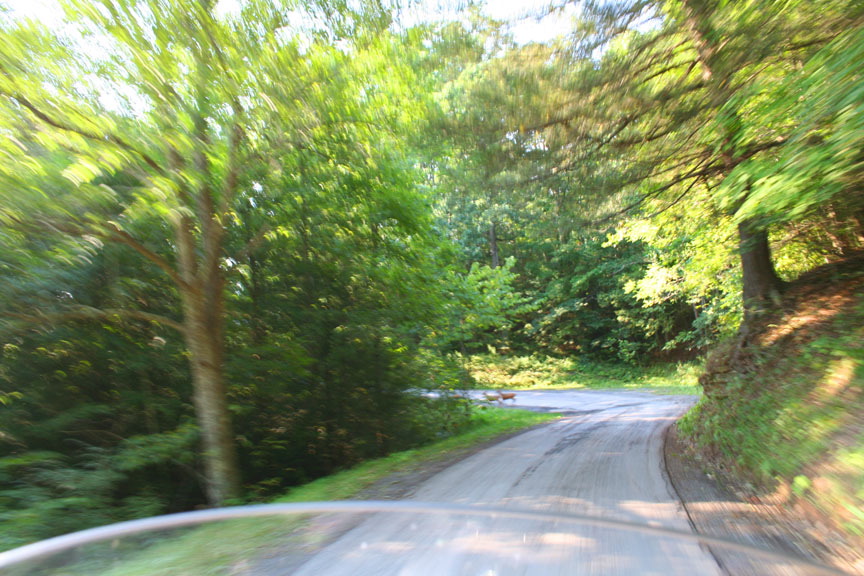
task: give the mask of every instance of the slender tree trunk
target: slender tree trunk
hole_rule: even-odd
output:
[[[266,339],[267,327],[261,313],[264,290],[264,281],[262,277],[261,264],[254,255],[250,255],[248,260],[250,272],[249,289],[251,304],[252,323],[251,334],[252,341],[254,345],[259,346],[263,345]]]
[[[570,236],[570,223],[568,219],[566,219],[566,210],[565,206],[566,202],[566,193],[560,190],[556,192],[555,197],[556,215],[555,213],[557,232],[558,230],[558,240],[559,244],[564,245],[569,242]]]
[[[490,246],[491,262],[491,267],[494,269],[500,267],[500,260],[497,233],[497,227],[495,222],[492,222],[488,233]]]
[[[745,323],[755,313],[765,308],[770,302],[778,299],[783,283],[776,273],[772,260],[767,230],[757,226],[751,221],[746,221],[739,224],[739,249],[742,267],[743,281],[743,295],[745,314]]]

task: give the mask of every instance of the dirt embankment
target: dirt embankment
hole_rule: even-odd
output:
[[[671,481],[683,503],[695,531],[703,535],[731,540],[784,553],[796,558],[803,558],[821,565],[834,567],[851,574],[864,574],[864,557],[856,545],[824,521],[800,513],[777,500],[753,495],[742,481],[719,471],[703,460],[695,446],[680,436],[675,428],[670,427],[665,446],[666,467]],[[739,553],[714,549],[714,553],[725,572],[731,576],[757,576],[762,574],[762,567],[751,559]]]
[[[779,307],[750,324],[737,340],[723,345],[710,356],[701,382],[706,393],[699,407],[680,424],[681,434],[671,435],[667,455],[673,480],[679,465],[691,468],[690,475],[681,471],[681,498],[693,500],[691,515],[704,521],[706,530],[725,528],[731,536],[754,532],[765,545],[780,545],[853,573],[864,573],[864,409],[864,253],[819,269],[789,284]],[[712,511],[688,488],[713,479],[721,484],[720,506]]]

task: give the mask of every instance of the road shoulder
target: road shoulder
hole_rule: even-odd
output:
[[[413,493],[426,481],[442,471],[475,454],[502,442],[540,427],[548,425],[548,422],[500,435],[472,446],[455,449],[437,458],[410,465],[377,481],[357,494],[353,499],[360,500],[371,500],[382,501],[410,499]]]
[[[667,430],[664,451],[666,467],[669,478],[684,506],[695,531],[703,535],[727,539],[762,548],[766,548],[838,568],[852,574],[864,574],[864,563],[859,555],[835,533],[824,526],[802,517],[784,507],[747,496],[738,491],[728,478],[722,483],[699,462],[692,447],[678,435],[677,427],[673,425]],[[765,568],[736,553],[713,550],[718,561],[726,573],[735,576],[763,574]]]

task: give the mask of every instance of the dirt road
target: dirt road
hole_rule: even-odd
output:
[[[571,513],[690,531],[688,520],[664,473],[662,448],[664,430],[691,406],[695,397],[659,396],[639,392],[551,391],[518,393],[517,406],[562,412],[562,419],[499,443],[462,461],[429,479],[412,494],[413,500]],[[567,526],[537,520],[515,522],[505,518],[453,518],[382,514],[361,523],[319,553],[296,573],[307,575],[334,574],[485,574],[717,574],[719,569],[713,557],[696,543],[594,526]]]

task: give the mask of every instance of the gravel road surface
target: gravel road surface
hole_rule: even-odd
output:
[[[666,477],[663,461],[663,432],[696,401],[694,397],[657,395],[628,391],[533,391],[517,393],[516,406],[563,413],[562,419],[514,437],[471,456],[432,477],[414,491],[412,500],[584,515],[690,532],[689,521]],[[480,517],[476,518],[387,514],[367,519],[318,552],[294,573],[306,575],[466,574],[479,575],[532,574],[719,574],[719,569],[712,555],[696,542],[589,525]]]

